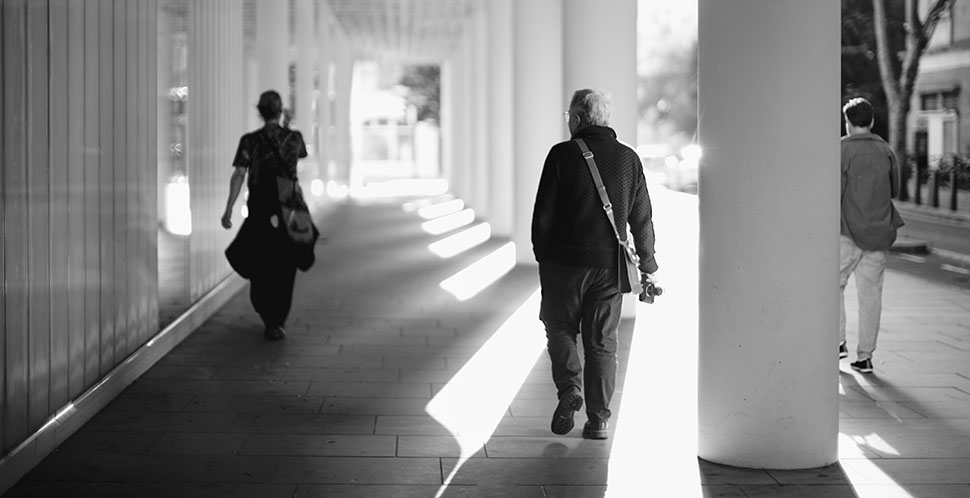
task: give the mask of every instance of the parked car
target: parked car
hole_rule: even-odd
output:
[[[695,144],[691,144],[681,149],[679,156],[669,156],[666,162],[667,168],[667,172],[665,182],[665,186],[670,189],[693,194],[697,194],[698,184],[698,176],[699,162],[701,155],[701,148]]]
[[[673,146],[666,144],[639,145],[638,149],[644,168],[645,176],[649,184],[658,184],[673,190],[696,194],[698,186],[698,168],[701,155],[701,148],[696,144],[687,145],[678,151]]]

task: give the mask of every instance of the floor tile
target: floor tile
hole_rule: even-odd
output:
[[[329,367],[321,368],[295,367],[288,367],[280,373],[279,378],[283,380],[294,381],[329,382],[397,382],[401,380],[400,372],[396,369],[370,368],[355,367],[351,368],[333,368]]]
[[[760,486],[756,485],[744,485],[740,487],[746,497],[751,498],[858,498],[852,486],[847,484],[838,485],[828,484],[813,484],[809,485]]]
[[[704,460],[698,459],[701,478],[701,483],[706,486],[709,485],[744,485],[748,484],[769,485],[777,485],[778,483],[767,471],[760,469],[749,469],[716,464]]]
[[[143,454],[149,452],[164,433],[160,431],[126,431],[114,430],[103,432],[88,430],[75,433],[57,448],[58,453],[72,453],[92,455],[97,454]]]
[[[60,497],[83,498],[102,498],[112,496],[121,486],[119,482],[100,482],[96,483],[71,481],[52,481],[40,482],[24,479],[1,496],[5,498],[43,498]]]
[[[807,484],[818,485],[845,485],[849,484],[848,480],[842,468],[839,464],[823,467],[810,469],[788,470],[767,470],[766,472],[781,485],[803,485]]]
[[[45,460],[28,474],[27,480],[105,482],[171,482],[174,476],[179,482],[269,483],[277,465],[275,458],[230,455],[209,456],[191,455],[128,455],[114,454],[102,455],[94,460],[87,455],[67,455],[55,454]]]
[[[239,454],[246,455],[311,456],[343,456],[352,457],[369,456],[374,457],[379,456],[394,457],[397,445],[396,436],[350,435],[282,434],[254,434],[249,436],[239,450]]]
[[[402,457],[460,457],[462,450],[456,438],[450,435],[399,435],[397,437],[398,443],[397,456]],[[485,457],[484,449],[480,449],[475,453],[474,457]]]
[[[320,409],[324,399],[320,397],[305,397],[301,395],[278,396],[274,395],[248,395],[244,394],[236,395],[195,395],[187,406],[185,411],[204,412],[256,413],[267,412],[290,413],[317,413]]]
[[[97,415],[89,422],[87,427],[93,431],[103,430],[120,431],[151,431],[226,432],[236,415],[228,413],[177,412],[175,413],[161,412],[118,412],[102,412]]]
[[[440,486],[436,485],[419,485],[397,484],[381,485],[377,484],[335,485],[315,485],[299,484],[292,498],[422,498],[434,497]]]
[[[279,469],[273,477],[273,481],[279,483],[291,482],[305,484],[321,483],[340,484],[438,484],[442,482],[440,461],[436,458],[381,458],[359,457],[351,458],[329,457],[288,457],[280,459]]]
[[[192,400],[194,396],[190,394],[158,393],[144,394],[131,393],[126,391],[113,400],[105,409],[105,411],[140,411],[163,412],[171,412],[180,411],[186,408]]]
[[[224,434],[177,432],[170,432],[161,437],[151,449],[152,454],[165,454],[174,455],[178,454],[191,455],[230,455],[236,453],[243,445],[247,438],[246,434]]]
[[[171,498],[175,497],[196,498],[290,498],[294,496],[295,485],[289,484],[269,484],[261,483],[243,484],[206,482],[198,483],[127,483],[119,487],[118,491],[112,495],[102,495],[120,498]]]
[[[258,413],[248,414],[244,413],[239,415],[228,430],[234,432],[269,433],[284,434],[288,433],[307,434],[373,434],[375,416],[369,415],[296,414]]]
[[[509,437],[493,436],[486,444],[486,450],[489,458],[609,458],[611,447],[611,440],[588,440],[580,438],[556,436],[551,434],[545,437]]]
[[[505,459],[477,458],[465,461],[455,474],[453,482],[457,484],[479,484],[488,483],[492,484],[591,485],[605,485],[607,475],[608,461],[604,459],[555,459],[533,458]],[[442,462],[442,469],[445,475],[449,475],[457,464],[457,459],[445,458]]]
[[[842,464],[851,478],[855,475],[860,476],[858,481],[853,478],[853,483],[858,484],[898,485],[957,484],[963,485],[970,484],[970,458],[950,458],[946,459],[891,459],[869,460],[855,459],[842,461]]]
[[[422,398],[429,399],[431,395],[430,385],[426,383],[409,383],[393,382],[373,383],[351,382],[312,382],[306,394],[310,396],[343,397],[388,397],[411,398]]]
[[[376,434],[420,435],[450,435],[450,432],[442,425],[432,417],[427,415],[421,416],[411,416],[379,415],[377,419],[375,430]]]

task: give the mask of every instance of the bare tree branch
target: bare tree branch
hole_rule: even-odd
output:
[[[942,18],[944,14],[950,10],[955,1],[956,0],[937,0],[928,13],[922,27],[922,36],[927,43],[932,37],[932,35],[938,23]]]

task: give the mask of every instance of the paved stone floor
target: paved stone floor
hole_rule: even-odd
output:
[[[571,435],[554,437],[547,426],[555,400],[536,307],[536,269],[517,267],[474,296],[459,301],[452,292],[462,288],[451,279],[479,260],[503,262],[508,242],[494,239],[459,255],[444,259],[429,251],[429,244],[447,236],[426,234],[416,211],[401,208],[407,199],[349,203],[336,207],[326,220],[316,266],[299,277],[286,341],[268,343],[243,291],[23,479],[5,497],[436,497],[595,498],[607,497],[824,497],[937,498],[970,496],[970,293],[896,273],[887,274],[883,327],[874,375],[855,374],[842,359],[840,381],[840,463],[825,468],[797,471],[737,469],[696,459],[696,224],[688,221],[697,204],[693,197],[656,192],[657,232],[670,235],[660,242],[666,292],[654,307],[639,304],[638,319],[622,322],[620,383],[609,441],[581,439],[582,412]],[[479,273],[496,276],[501,270],[484,268]],[[688,222],[664,213],[687,213]],[[855,300],[849,299],[850,330]]]

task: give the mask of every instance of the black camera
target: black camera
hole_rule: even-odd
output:
[[[651,304],[654,302],[655,297],[663,294],[663,288],[651,282],[647,281],[646,275],[641,275],[642,292],[639,295],[639,301]]]

